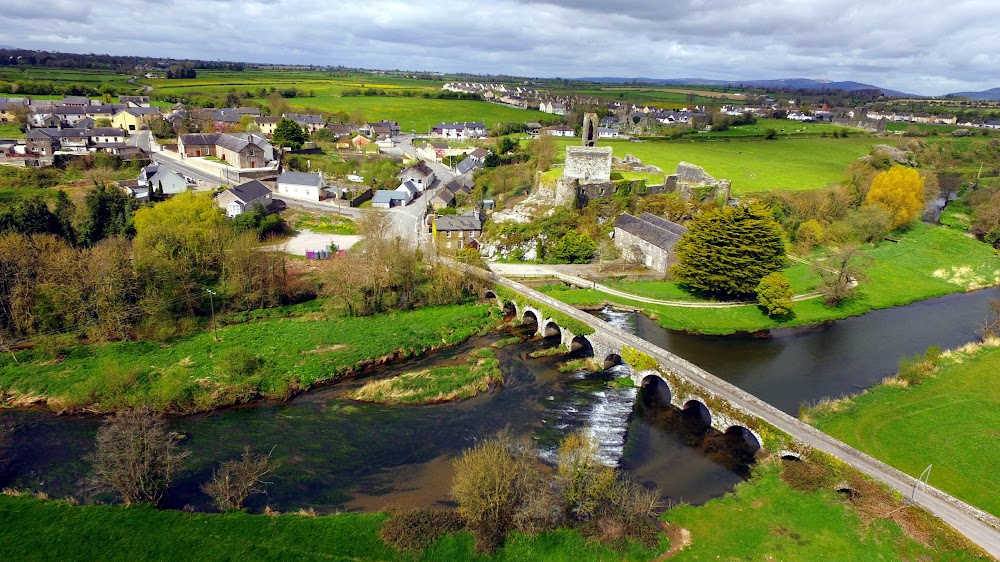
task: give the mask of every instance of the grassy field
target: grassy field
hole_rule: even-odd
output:
[[[106,84],[120,90],[130,91],[140,88],[125,81],[131,76],[117,74],[111,70],[65,69],[42,67],[25,67],[7,68],[0,68],[0,81],[36,81],[49,82],[61,86],[73,84],[81,84],[96,88]],[[40,96],[31,95],[32,99]]]
[[[731,180],[733,193],[742,194],[778,189],[802,190],[818,188],[841,180],[848,165],[869,152],[873,144],[884,141],[866,137],[824,138],[811,136],[800,138],[783,138],[771,141],[755,140],[681,141],[655,141],[636,143],[625,141],[602,141],[599,145],[612,147],[616,157],[622,158],[629,153],[641,159],[644,163],[656,165],[668,173],[673,173],[679,162],[684,161],[701,166],[712,176]],[[580,144],[578,139],[557,139],[559,158],[565,157],[562,147]]]
[[[25,133],[21,131],[18,125],[9,123],[0,124],[0,139],[19,139],[25,137]]]
[[[948,353],[938,361],[938,369],[931,377],[914,386],[881,385],[854,397],[823,405],[806,414],[819,429],[912,475],[919,475],[928,465],[933,464],[928,483],[993,514],[1000,516],[1000,496],[997,492],[997,475],[1000,471],[1000,381],[1000,342],[993,341],[993,345],[971,350]]]
[[[272,517],[235,512],[226,514],[191,514],[178,511],[160,511],[149,507],[69,506],[63,502],[41,501],[32,497],[0,497],[0,554],[4,560],[34,561],[51,560],[156,561],[176,560],[180,551],[187,560],[236,560],[437,561],[447,562],[463,560],[595,562],[609,560],[643,561],[652,559],[656,553],[636,547],[621,552],[587,541],[574,532],[565,530],[548,532],[533,537],[517,534],[510,538],[493,557],[476,556],[473,551],[474,538],[467,532],[443,537],[422,553],[405,555],[387,546],[379,539],[378,531],[386,516],[382,514],[343,514],[319,517],[284,515]]]
[[[877,309],[908,304],[915,301],[973,289],[1000,283],[1000,256],[988,245],[974,240],[955,230],[918,224],[905,234],[898,244],[886,242],[875,248],[864,248],[873,261],[867,272],[869,280],[859,286],[856,296],[843,302],[837,307],[827,307],[818,299],[796,302],[791,317],[778,320],[767,316],[755,305],[730,308],[684,308],[655,305],[630,300],[587,289],[544,289],[551,296],[573,305],[598,305],[604,302],[613,302],[642,309],[666,328],[709,334],[726,334],[742,331],[754,331],[812,324],[859,315]],[[667,282],[637,282],[618,287],[647,296],[680,300],[680,289]],[[796,292],[806,289],[815,280],[806,269],[795,266],[787,271]]]
[[[218,343],[209,331],[165,342],[133,341],[74,347],[57,356],[40,349],[18,353],[19,364],[7,353],[0,360],[0,394],[8,406],[39,401],[58,411],[109,411],[148,403],[160,410],[177,413],[208,410],[261,397],[284,399],[296,391],[338,378],[375,361],[415,355],[430,349],[458,343],[493,322],[491,308],[481,305],[431,307],[371,317],[326,319],[315,302],[299,308],[292,307],[289,317],[243,318],[246,322],[220,328]]]
[[[321,215],[310,213],[294,211],[294,215],[289,216],[289,212],[285,212],[286,220],[292,221],[292,227],[296,230],[301,230],[308,229],[314,232],[331,234],[346,235],[353,235],[357,233],[357,229],[355,223],[350,218],[336,215]]]
[[[634,545],[623,553],[587,540],[572,530],[551,531],[532,536],[514,533],[491,558],[473,554],[473,536],[467,532],[441,537],[422,553],[400,553],[383,544],[378,533],[386,515],[349,513],[317,517],[295,515],[203,514],[159,510],[142,506],[73,506],[61,501],[43,501],[30,496],[0,496],[0,554],[7,560],[175,560],[179,547],[192,560],[302,560],[407,561],[458,561],[465,560],[586,562],[612,560],[637,561],[653,560],[668,547],[665,539],[654,552]],[[792,489],[780,478],[777,464],[767,463],[757,468],[752,479],[739,485],[734,493],[700,507],[684,506],[669,510],[661,518],[690,532],[690,544],[676,554],[675,560],[810,560],[828,559],[847,560],[977,560],[952,533],[925,526],[922,543],[908,537],[897,523],[881,519],[864,522],[855,509],[831,491],[802,492]]]
[[[954,545],[943,543],[941,538],[922,544],[906,536],[898,524],[882,519],[866,523],[831,490],[804,492],[793,490],[779,476],[779,470],[773,465],[763,465],[750,481],[738,485],[734,493],[699,507],[683,506],[667,511],[662,518],[691,532],[691,545],[680,552],[673,560],[681,561],[710,560],[771,560],[794,561],[835,560],[973,560],[979,559],[968,551],[953,549]]]
[[[848,132],[848,139],[851,135],[865,137],[869,135],[866,131],[825,123],[808,123],[798,122],[786,119],[758,118],[754,124],[748,125],[733,126],[723,131],[715,131],[697,134],[697,138],[763,138],[768,129],[774,129],[779,138],[809,136],[820,136],[824,133],[828,134]]]
[[[356,400],[386,404],[427,404],[466,399],[488,390],[491,386],[503,384],[503,376],[499,368],[499,363],[492,350],[487,348],[474,351],[467,355],[465,364],[442,366],[422,371],[405,373],[391,378],[372,381],[352,393],[351,397]]]
[[[147,80],[159,94],[193,97],[201,94],[224,95],[231,90],[255,95],[245,102],[259,104],[265,101],[258,90],[274,87],[278,89],[295,87],[311,96],[286,99],[291,108],[302,111],[339,112],[352,113],[359,110],[371,121],[385,119],[398,121],[404,132],[426,133],[435,124],[444,121],[483,121],[489,128],[500,122],[519,122],[536,121],[545,114],[532,110],[525,110],[474,100],[429,99],[420,96],[425,93],[437,93],[445,82],[384,77],[365,74],[270,70],[237,72],[215,71],[199,71],[198,78],[187,80]],[[377,89],[389,92],[411,92],[416,97],[388,96],[342,96],[347,90]]]

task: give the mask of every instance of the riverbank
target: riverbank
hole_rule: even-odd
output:
[[[504,381],[499,366],[499,362],[490,348],[476,350],[466,355],[464,364],[443,366],[414,372],[409,372],[389,378],[369,382],[349,395],[353,400],[391,405],[400,404],[414,405],[447,402],[470,398],[497,386],[502,386]]]
[[[187,414],[242,403],[261,398],[282,400],[320,384],[331,382],[371,366],[456,344],[498,322],[497,310],[485,305],[472,304],[424,308],[368,317],[325,318],[322,313],[289,311],[289,317],[248,319],[243,323],[218,328],[218,342],[211,331],[165,341],[133,341],[78,346],[55,352],[36,349],[0,356],[0,406],[11,407],[42,405],[61,413],[83,412],[104,413],[147,404],[164,413]]]
[[[623,552],[584,538],[573,530],[560,530],[531,536],[514,532],[492,558],[474,554],[472,534],[466,531],[439,538],[421,553],[399,553],[385,544],[378,535],[387,515],[347,513],[315,517],[306,512],[282,515],[254,515],[241,512],[202,514],[137,506],[75,506],[63,501],[38,499],[31,496],[0,495],[0,554],[10,560],[173,560],[179,547],[188,558],[198,560],[238,559],[243,560],[314,559],[458,561],[463,560],[536,560],[578,562],[612,560],[653,561],[670,546],[664,539],[655,551],[633,545]],[[874,493],[893,513],[892,520],[871,513],[865,502],[843,498],[831,489],[818,489],[810,479],[784,473],[789,462],[807,466],[805,462],[768,460],[756,469],[753,477],[727,496],[698,507],[686,505],[670,509],[661,516],[674,536],[686,538],[684,548],[670,548],[675,560],[748,559],[813,560],[827,558],[832,551],[841,559],[858,560],[883,559],[976,560],[978,554],[959,536],[917,508],[902,508],[896,500]]]
[[[929,479],[930,484],[994,515],[1000,516],[1000,498],[996,490],[997,475],[1000,471],[1000,369],[1000,340],[994,339],[983,345],[969,345],[959,350],[946,352],[926,366],[910,364],[909,370],[917,369],[922,381],[912,384],[897,376],[880,385],[853,397],[826,402],[803,412],[802,418],[819,429],[912,475],[917,476],[929,465],[933,465]]]
[[[854,297],[845,300],[835,307],[827,307],[819,298],[796,302],[791,315],[779,318],[768,317],[758,306],[750,305],[721,308],[673,307],[643,302],[588,289],[569,289],[553,285],[539,289],[551,296],[569,304],[585,308],[609,304],[642,311],[667,329],[710,335],[725,335],[742,332],[748,333],[818,324],[864,314],[873,310],[904,305],[931,298],[993,286],[1000,284],[1000,255],[990,246],[950,229],[917,224],[898,243],[884,242],[876,248],[866,247],[863,251],[873,262],[866,270],[867,281],[860,284]],[[671,282],[648,282],[617,283],[614,288],[642,296],[676,296],[680,290]],[[811,279],[799,264],[791,267],[797,274],[793,277],[796,287],[813,287],[818,277]]]

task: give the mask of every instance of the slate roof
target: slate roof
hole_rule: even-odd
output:
[[[128,113],[136,116],[140,116],[154,114],[161,114],[160,109],[156,107],[130,107],[123,110]]]
[[[466,174],[473,171],[478,168],[482,167],[483,165],[482,161],[471,156],[464,159],[458,163],[457,168],[458,173],[462,175]]]
[[[324,119],[321,115],[307,114],[303,114],[285,113],[283,116],[292,120],[301,125],[304,124],[310,124],[321,125],[325,123]]]
[[[486,125],[482,122],[463,122],[445,123],[444,122],[434,125],[433,129],[437,130],[440,129],[462,129],[460,130],[469,129],[484,129]]]
[[[271,193],[270,189],[258,180],[253,180],[248,182],[238,185],[229,189],[239,200],[246,204],[262,198]]]
[[[616,219],[615,227],[631,234],[659,248],[669,251],[687,229],[674,223],[646,213],[641,218],[625,213]]]
[[[440,216],[435,219],[436,230],[441,231],[482,231],[483,221],[473,213],[468,213],[458,216]]]
[[[407,171],[412,170],[417,172],[421,175],[425,177],[429,176],[433,174],[433,171],[425,162],[421,161],[405,169],[401,174]]]
[[[276,183],[283,184],[289,184],[315,186],[320,184],[322,180],[319,173],[305,173],[293,171],[284,171],[279,176]]]
[[[373,204],[377,204],[382,203],[391,205],[393,201],[405,201],[405,196],[403,192],[396,190],[377,190],[372,201]]]
[[[123,129],[114,127],[101,127],[89,129],[91,136],[125,136],[125,133]]]
[[[191,133],[187,134],[180,135],[181,144],[186,146],[193,145],[210,145],[214,146],[220,135],[219,133]]]

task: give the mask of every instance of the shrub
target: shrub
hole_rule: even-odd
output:
[[[764,277],[759,284],[756,291],[758,304],[766,309],[768,316],[781,316],[790,313],[794,304],[792,300],[792,289],[789,281],[784,275],[779,272],[774,272]]]
[[[822,225],[815,219],[809,219],[800,224],[795,233],[795,239],[803,253],[808,253],[816,246],[823,243],[824,239],[824,233]]]
[[[423,508],[410,510],[395,514],[385,522],[380,530],[380,538],[389,546],[401,552],[420,552],[426,549],[436,540],[444,535],[459,532],[464,529],[464,523],[462,519],[456,512],[434,509]]]
[[[799,461],[783,461],[781,467],[780,478],[793,489],[804,492],[814,492],[832,486],[836,477],[829,467],[824,464],[807,459]]]
[[[264,486],[269,483],[264,481],[264,477],[275,469],[275,465],[270,456],[251,452],[247,447],[239,460],[224,461],[213,474],[212,479],[201,487],[202,491],[211,497],[219,510],[223,512],[242,509],[243,503],[249,496],[264,492]]]

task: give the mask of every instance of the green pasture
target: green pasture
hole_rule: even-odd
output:
[[[807,414],[819,429],[915,477],[929,465],[933,465],[929,479],[930,484],[991,513],[1000,516],[1000,496],[997,492],[997,475],[1000,471],[1000,381],[1000,347],[985,347],[970,353],[955,353],[938,360],[938,369],[931,377],[912,387],[879,386],[850,399],[823,406]]]
[[[247,322],[218,328],[219,342],[209,330],[165,342],[131,341],[75,346],[54,356],[41,348],[17,353],[17,362],[9,353],[0,358],[0,391],[9,399],[18,396],[40,396],[55,410],[111,411],[148,404],[167,412],[204,411],[261,397],[286,398],[295,391],[343,376],[379,358],[394,354],[404,357],[465,340],[493,321],[489,307],[478,305],[431,307],[368,317],[325,318],[316,302],[287,309],[285,317],[274,317],[282,311],[264,311],[265,317],[244,318]]]
[[[618,140],[600,141],[599,146],[611,146],[615,157],[622,158],[628,153],[638,157],[646,164],[656,165],[668,173],[673,173],[679,162],[684,161],[701,166],[712,176],[731,180],[734,195],[779,189],[802,190],[819,188],[843,180],[845,170],[851,162],[869,153],[872,145],[882,141],[867,137],[823,138],[809,136],[802,138],[785,138],[769,141],[760,140],[672,141],[633,142]],[[557,139],[560,161],[565,157],[561,147],[579,144],[579,139]]]
[[[865,247],[864,251],[873,260],[866,272],[868,279],[859,286],[855,297],[845,300],[835,307],[827,307],[820,298],[796,302],[791,316],[779,318],[768,317],[760,308],[754,305],[726,308],[692,308],[663,306],[627,299],[588,289],[542,288],[551,296],[573,305],[589,306],[612,302],[643,310],[665,328],[708,334],[728,334],[741,331],[747,332],[813,324],[855,316],[877,309],[903,305],[920,300],[992,285],[1000,284],[1000,256],[990,246],[950,229],[918,224],[902,235],[899,243],[884,242],[876,248]],[[685,299],[683,290],[671,282],[636,282],[616,285],[621,290],[664,300],[691,300],[691,295]],[[816,279],[805,266],[793,265],[785,271],[797,293],[807,290]],[[821,252],[810,258],[817,261],[823,258]]]

